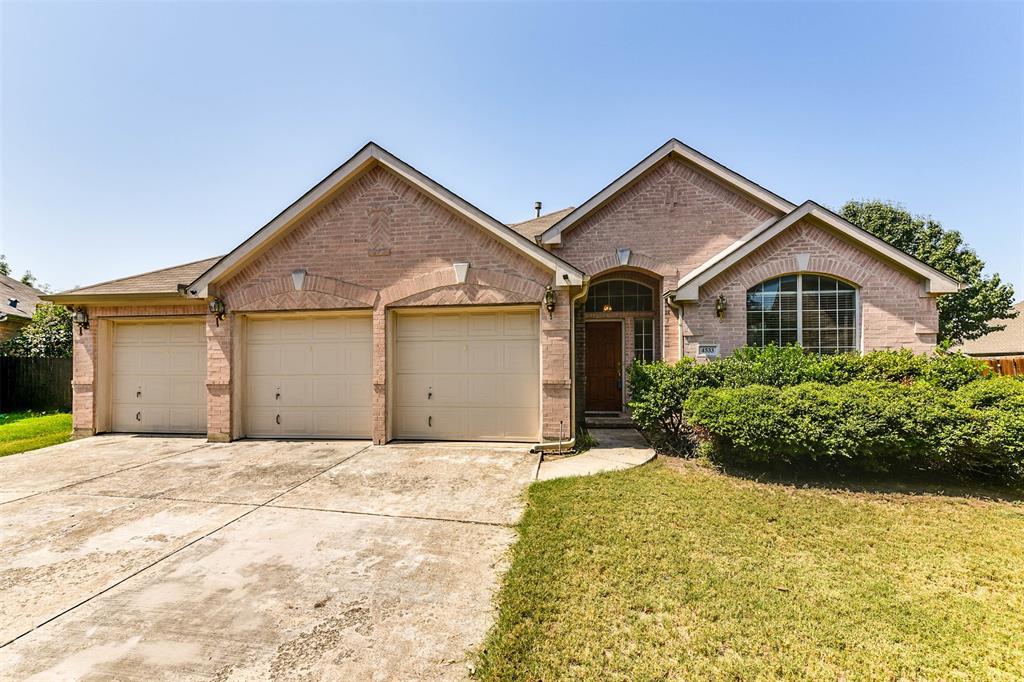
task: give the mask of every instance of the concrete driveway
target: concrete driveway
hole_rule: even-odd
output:
[[[538,460],[521,446],[405,444],[376,447],[365,442],[259,441],[209,445],[202,439],[101,436],[0,459],[0,679],[101,679],[138,680],[460,679],[468,675],[467,652],[481,641],[493,618],[492,599],[521,508],[521,492],[534,476]]]

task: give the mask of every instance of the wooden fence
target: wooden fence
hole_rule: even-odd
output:
[[[32,358],[0,357],[0,414],[23,410],[70,410],[72,402],[72,358]]]
[[[997,374],[1011,376],[1020,375],[1024,375],[1024,356],[1018,356],[1016,357],[994,358],[984,358],[985,361]]]

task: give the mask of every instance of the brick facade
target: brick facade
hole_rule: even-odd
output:
[[[586,313],[571,301],[581,289],[559,287],[553,316],[543,308],[545,288],[554,282],[553,270],[498,239],[382,165],[373,165],[321,202],[319,206],[210,292],[225,301],[229,315],[218,326],[202,301],[154,306],[87,306],[93,325],[74,340],[74,425],[76,436],[101,430],[101,386],[110,368],[101,366],[101,349],[116,317],[203,315],[207,344],[207,424],[209,440],[223,441],[238,437],[240,375],[237,348],[244,330],[243,313],[311,311],[363,311],[372,317],[373,440],[381,444],[389,439],[388,353],[391,312],[394,308],[493,305],[535,305],[540,321],[542,436],[546,439],[571,438],[585,411],[586,320],[620,318],[624,325],[623,364],[633,357],[633,314]],[[745,289],[766,279],[803,270],[845,279],[859,287],[863,349],[905,347],[924,352],[934,347],[938,315],[934,297],[924,294],[921,280],[808,220],[792,227],[702,287],[699,301],[675,307],[664,299],[684,276],[777,214],[671,155],[565,232],[555,254],[587,273],[595,284],[606,278],[633,279],[655,289],[655,357],[675,361],[683,354],[693,356],[699,343],[719,343],[724,354],[745,343]],[[715,317],[714,300],[722,294],[730,306],[723,320]],[[470,263],[464,282],[459,282],[452,263]],[[624,267],[617,250],[631,251]],[[577,424],[570,422],[575,400]]]
[[[852,244],[811,223],[804,221],[795,225],[701,287],[701,300],[685,304],[683,319],[684,355],[695,357],[698,343],[719,343],[722,355],[746,344],[745,302],[747,289],[765,280],[787,274],[802,272],[830,275],[858,286],[861,310],[861,346],[864,351],[894,348],[909,348],[919,353],[934,350],[938,325],[938,312],[935,299],[925,293],[921,282]],[[728,308],[723,320],[716,317],[715,302],[720,294],[725,297]],[[802,269],[801,261],[808,263]]]

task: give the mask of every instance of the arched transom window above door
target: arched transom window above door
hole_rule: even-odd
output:
[[[607,280],[591,286],[585,306],[585,312],[646,312],[653,311],[653,289],[640,283],[627,280]]]
[[[762,282],[747,291],[746,311],[747,345],[754,346],[800,344],[808,353],[831,354],[858,350],[858,293],[855,286],[823,275],[787,275]]]

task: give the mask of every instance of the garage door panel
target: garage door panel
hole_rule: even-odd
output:
[[[538,317],[536,313],[518,312],[520,313],[506,313],[503,318],[504,330],[504,338],[519,337],[534,339],[538,337]]]
[[[125,432],[184,433],[202,433],[206,427],[206,342],[204,324],[198,321],[169,322],[115,323],[113,338],[111,380],[111,430]]]
[[[461,373],[467,369],[468,361],[467,355],[468,344],[460,340],[453,340],[448,343],[431,343],[432,356],[433,360],[431,365],[435,372],[446,373]]]
[[[470,337],[494,337],[501,336],[502,332],[502,316],[498,313],[477,313],[468,317],[467,334]]]
[[[396,324],[393,430],[396,437],[448,440],[533,440],[539,433],[539,363],[538,316],[537,312],[491,311],[476,313],[467,311],[457,314],[397,315]]]
[[[312,370],[312,360],[309,344],[299,344],[289,343],[279,346],[280,362],[280,370],[282,374],[309,374]]]
[[[244,409],[247,435],[255,437],[369,437],[372,429],[372,320],[368,317],[316,317],[305,318],[269,318],[259,320],[258,334],[247,334],[247,391]]]
[[[410,340],[399,344],[396,351],[396,371],[412,373],[423,370],[433,365],[432,343]]]
[[[516,373],[527,373],[536,374],[539,368],[539,352],[536,340],[516,340],[514,341],[506,341],[503,346],[502,368],[506,371]]]
[[[468,345],[466,356],[467,360],[466,367],[467,371],[472,372],[494,373],[503,369],[503,357],[505,353],[503,340],[478,340]]]
[[[428,318],[433,320],[432,331],[432,337],[436,339],[455,338],[463,338],[466,334],[466,320],[464,315],[453,315],[439,314]]]

